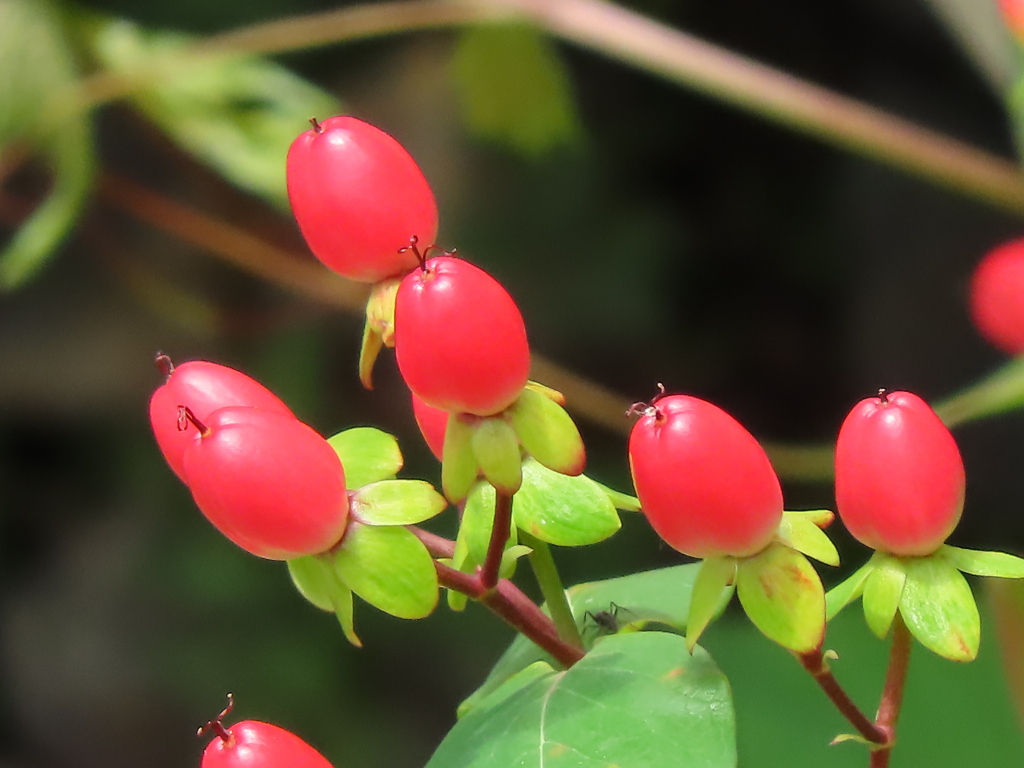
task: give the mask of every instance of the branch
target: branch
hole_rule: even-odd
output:
[[[879,707],[875,723],[887,736],[887,741],[884,747],[872,752],[869,764],[871,768],[888,768],[892,749],[895,744],[896,728],[903,700],[906,677],[908,671],[912,641],[911,635],[900,613],[897,611],[893,624],[893,632],[889,663]]]
[[[887,743],[888,735],[869,719],[849,696],[834,676],[819,649],[808,653],[795,654],[803,667],[808,671],[839,711],[864,738],[873,743],[881,745]]]
[[[501,563],[511,528],[513,495],[499,491],[495,488],[495,506],[491,534],[487,551],[480,575],[482,583],[485,589],[493,589],[498,582]]]

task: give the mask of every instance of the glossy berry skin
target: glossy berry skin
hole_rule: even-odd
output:
[[[217,737],[205,748],[200,768],[332,768],[331,764],[316,750],[297,736],[286,730],[274,725],[257,721],[242,721],[227,729],[228,739]]]
[[[1009,354],[1014,355],[1024,352],[1024,238],[1003,244],[989,252],[976,267],[971,280],[969,301],[971,317],[982,336],[993,345]]]
[[[287,157],[287,187],[293,213],[312,252],[328,267],[350,279],[373,283],[416,267],[418,262],[412,251],[398,252],[410,244],[410,238],[417,237],[422,248],[434,244],[439,220],[434,196],[418,165],[401,145],[386,132],[355,118],[345,116],[328,118],[315,128],[301,134],[292,144]]]
[[[897,555],[920,556],[931,554],[945,541],[959,521],[964,503],[965,473],[960,453],[952,435],[931,408],[919,396],[906,392],[895,392],[862,400],[854,407],[842,425],[836,446],[835,479],[837,510],[844,524],[852,535],[868,547]]]
[[[403,279],[396,298],[395,321],[395,347],[398,366],[408,387],[428,405],[445,411],[486,416],[502,411],[516,399],[527,382],[530,365],[530,354],[524,322],[515,302],[500,284],[484,271],[464,260],[448,256],[426,260],[425,269],[414,270]]]
[[[243,373],[229,367],[206,361],[190,361],[175,367],[166,380],[152,395],[149,408],[151,424],[158,444],[167,462],[178,477],[184,481],[184,452],[195,436],[194,430],[183,431],[178,429],[179,406],[187,406],[201,422],[217,409],[234,405],[266,408],[290,416],[291,412],[283,402],[261,384]]]
[[[673,395],[659,398],[634,425],[629,440],[629,455],[634,484],[644,513],[660,537],[677,551],[699,558],[728,555],[742,557],[758,553],[770,543],[780,523],[784,506],[780,483],[766,455],[754,437],[725,411],[706,401],[687,395]]]
[[[449,417],[449,412],[432,407],[414,394],[411,395],[415,420],[427,445],[436,458],[440,461],[442,460],[445,434]]]
[[[192,424],[188,428],[193,440],[184,457],[185,477],[197,505],[212,524],[233,542],[254,555],[280,561],[322,552],[337,544],[345,530],[349,508],[343,468],[337,454],[321,436],[297,419],[264,408],[228,407],[213,412],[204,423],[208,433],[202,436]]]

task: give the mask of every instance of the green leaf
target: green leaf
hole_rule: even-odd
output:
[[[929,556],[902,559],[906,573],[906,581],[900,603],[900,612],[913,635],[925,646],[939,655],[954,661],[971,661],[976,657],[980,639],[980,620],[977,605],[969,585],[959,571],[942,556]]]
[[[346,489],[355,490],[372,483],[393,478],[405,463],[395,436],[371,427],[358,427],[346,430],[331,437],[327,440],[339,457],[345,470]]]
[[[516,526],[545,542],[558,546],[581,546],[605,540],[619,530],[621,524],[614,505],[601,487],[585,476],[567,476],[546,468],[533,459],[527,459],[522,463],[523,485],[513,499],[513,519]]]
[[[521,454],[517,437],[511,425],[499,416],[485,418],[474,424],[472,436],[472,447],[476,462],[485,478],[496,488],[507,494],[512,494],[518,491],[522,483]]]
[[[887,635],[899,605],[906,581],[906,572],[900,559],[878,552],[873,559],[874,566],[864,583],[862,601],[867,624],[874,634],[881,639]]]
[[[483,139],[507,146],[529,157],[538,156],[558,146],[575,142],[580,134],[579,122],[567,72],[553,46],[533,28],[521,25],[471,27],[461,35],[454,53],[452,71],[465,122],[472,133]]]
[[[809,513],[792,513],[787,511],[783,513],[783,518],[776,535],[776,540],[795,550],[815,559],[833,566],[838,566],[840,562],[838,553],[834,545],[821,528],[815,517],[819,512]]]
[[[874,568],[875,561],[874,557],[856,571],[852,575],[828,592],[826,596],[826,621],[831,621],[842,609],[861,596],[866,579]]]
[[[719,612],[723,592],[734,583],[737,569],[737,559],[732,557],[706,558],[702,564],[692,591],[690,610],[687,625],[686,641],[688,649],[692,652],[705,628]]]
[[[428,763],[427,768],[493,768],[497,766],[564,768],[583,766],[699,766],[703,768],[731,768],[736,764],[734,719],[728,682],[702,648],[690,657],[681,637],[659,631],[609,636],[568,671],[544,674],[493,706],[472,710],[452,729]]]
[[[299,558],[288,561],[288,569],[293,582],[300,593],[310,602],[320,609],[335,613],[347,639],[356,647],[362,647],[362,643],[354,631],[352,592],[339,579],[328,557],[318,555]]]
[[[78,217],[91,186],[95,168],[95,159],[91,124],[87,116],[78,113],[70,114],[62,108],[68,101],[77,77],[76,66],[69,53],[70,48],[54,5],[44,0],[0,0],[0,119],[0,156],[41,154],[53,176],[52,185],[45,199],[21,226],[0,254],[0,286],[6,289],[16,288],[34,274],[67,236]]]
[[[538,679],[549,676],[556,670],[548,662],[541,660],[530,664],[504,681],[486,696],[475,702],[473,709],[477,712],[483,712],[493,708]],[[460,708],[458,716],[461,720],[468,710],[464,711]]]
[[[416,480],[384,480],[364,486],[351,497],[351,511],[360,522],[370,525],[382,526],[415,524],[431,518],[443,512],[448,506],[447,500],[435,491],[428,482]]]
[[[438,597],[438,583],[433,561],[423,544],[412,533],[401,527],[379,527],[363,525],[352,520],[340,546],[335,550],[334,566],[342,582],[365,601],[385,612],[400,618],[415,619],[429,615],[436,605]]]
[[[294,138],[307,127],[308,117],[337,115],[342,109],[334,97],[268,59],[241,55],[203,56],[188,51],[196,39],[179,33],[147,30],[119,18],[96,25],[92,43],[94,55],[110,71],[135,81],[136,87],[131,96],[132,103],[182,147],[241,188],[259,196],[286,211],[287,205],[284,159]]]
[[[938,552],[960,571],[979,576],[1016,579],[1024,578],[1024,559],[1007,553],[969,550],[945,545]]]
[[[531,389],[524,389],[508,413],[513,427],[525,451],[541,464],[549,469],[568,475],[580,475],[585,465],[586,455],[582,439],[574,422],[562,407],[544,395]]]
[[[597,481],[593,481],[606,493],[617,509],[625,511],[638,512],[642,509],[639,501],[636,497],[615,490]]]
[[[453,504],[465,500],[478,477],[478,466],[472,445],[473,427],[457,414],[454,418],[449,417],[446,428],[443,451],[442,472],[442,484],[445,495]]]
[[[613,604],[620,607],[622,615],[629,623],[639,627],[653,621],[685,632],[691,604],[691,597],[701,564],[694,563],[634,573],[613,579],[578,584],[566,590],[566,596],[577,623],[584,624],[586,612],[594,613],[611,610]],[[506,680],[535,661],[542,660],[555,665],[555,660],[520,634],[512,643],[495,665],[485,681],[459,708],[460,717]],[[722,614],[732,595],[732,588],[722,591],[714,616]]]
[[[825,628],[825,610],[824,591],[817,573],[802,554],[780,544],[772,544],[758,555],[740,560],[737,571],[737,593],[745,612],[758,629],[770,639],[797,653],[811,651],[820,645]]]

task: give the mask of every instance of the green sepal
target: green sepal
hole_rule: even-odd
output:
[[[845,580],[830,590],[826,595],[826,621],[829,621],[844,608],[862,595],[865,581],[874,567],[874,559],[872,558]]]
[[[604,491],[614,505],[616,509],[633,512],[638,512],[642,509],[639,500],[634,496],[617,491],[603,484],[591,479],[594,483]]]
[[[474,486],[465,503],[456,543],[458,553],[459,543],[464,543],[466,553],[465,560],[460,566],[460,570],[471,572],[484,562],[489,545],[494,518],[495,500],[496,496],[494,488],[487,482],[481,481]],[[509,537],[506,547],[517,544],[516,526],[510,521]]]
[[[533,391],[541,394],[559,405],[564,407],[566,403],[566,399],[564,394],[557,390],[535,381],[529,380],[526,385],[526,388]]]
[[[341,460],[345,475],[346,486],[347,490],[355,490],[369,484],[384,480],[392,479],[403,466],[404,460],[395,437],[378,429],[370,427],[357,427],[338,433],[327,440]]]
[[[412,619],[425,617],[433,611],[438,599],[438,582],[433,560],[426,548],[414,535],[403,527],[391,526],[380,527],[364,525],[352,520],[342,541],[334,551],[334,566],[341,581],[361,598],[379,609],[396,617]]]
[[[739,561],[736,580],[737,592],[742,606],[753,623],[768,638],[795,652],[804,653],[818,648],[823,640],[825,624],[825,607],[824,592],[819,576],[804,555],[781,544],[773,543],[759,554]]]
[[[352,515],[360,522],[369,525],[383,526],[416,524],[440,514],[448,507],[448,502],[428,482],[416,480],[383,480],[362,487],[351,496],[350,502]]]
[[[447,423],[443,450],[442,473],[442,485],[445,496],[453,503],[459,503],[465,499],[476,481],[479,467],[474,453],[472,441],[474,432],[472,424],[461,416],[453,414],[449,418]]]
[[[873,750],[879,749],[880,747],[885,746],[869,740],[860,734],[842,733],[833,738],[829,745],[832,746],[847,742],[856,742],[864,745]]]
[[[400,278],[390,278],[377,283],[373,287],[367,301],[363,336],[359,359],[359,370],[360,380],[366,389],[372,389],[372,371],[379,353],[384,346],[394,347],[394,317],[397,292],[401,282]]]
[[[533,550],[529,546],[518,544],[509,547],[503,552],[499,569],[499,577],[507,579],[511,579],[515,572],[516,565],[519,558],[531,554]]]
[[[913,635],[925,646],[939,655],[954,661],[971,661],[976,657],[980,640],[980,617],[972,591],[963,575],[943,556],[901,558],[906,572],[906,580],[899,607],[903,619]]]
[[[785,511],[775,536],[775,540],[793,549],[828,565],[838,566],[840,562],[838,552],[828,536],[824,532],[817,519],[810,515],[820,515],[819,510],[811,514]]]
[[[476,462],[482,474],[495,488],[509,495],[516,493],[522,484],[522,456],[515,430],[501,416],[480,419],[473,425],[472,440],[472,447]]]
[[[874,566],[864,581],[862,599],[866,622],[873,633],[880,639],[885,639],[897,611],[906,581],[906,571],[900,559],[877,551],[872,560]]]
[[[835,514],[830,510],[788,510],[783,513],[791,519],[804,519],[809,521],[821,529],[827,528],[835,519]]]
[[[687,624],[686,641],[688,650],[692,653],[702,633],[719,610],[723,590],[734,583],[737,570],[737,560],[733,557],[726,556],[717,558],[708,558],[703,561],[693,587]]]
[[[317,555],[298,558],[288,561],[289,573],[296,588],[309,602],[321,609],[335,614],[348,641],[356,647],[362,647],[362,643],[356,634],[354,628],[352,591],[340,581],[330,561],[330,555]]]
[[[605,491],[596,483],[584,475],[568,476],[548,469],[531,457],[522,462],[523,485],[513,499],[513,519],[516,526],[544,542],[558,546],[583,546],[603,541],[618,531],[621,524],[614,505]]]
[[[452,589],[448,589],[446,597],[447,603],[450,609],[457,612],[463,611],[468,603],[468,596],[465,594]],[[465,561],[466,553],[464,543],[460,549],[458,541],[454,555],[450,560],[442,559],[438,560],[438,562],[458,570],[463,570],[462,565]]]
[[[944,544],[939,550],[938,554],[948,560],[954,567],[963,572],[978,576],[1017,579],[1024,578],[1024,559],[1007,553],[961,549]]]
[[[568,475],[580,475],[585,467],[586,455],[581,436],[570,416],[560,405],[542,394],[531,389],[524,389],[516,401],[507,412],[515,432],[525,451],[548,469]]]

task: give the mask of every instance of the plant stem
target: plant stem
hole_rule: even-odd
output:
[[[495,507],[490,539],[487,552],[480,573],[481,581],[485,589],[493,589],[499,580],[499,573],[503,554],[507,543],[510,537],[510,531],[512,516],[512,494],[504,493],[495,489]]]
[[[870,768],[888,768],[890,756],[895,742],[896,728],[902,705],[912,643],[911,635],[899,612],[897,612],[893,624],[893,632],[889,663],[875,724],[888,736],[885,745],[871,753]]]
[[[520,531],[520,541],[532,549],[529,559],[536,579],[547,604],[550,613],[560,636],[565,642],[582,647],[582,640],[566,596],[565,589],[552,554],[550,546],[546,543],[524,531]]]
[[[434,561],[440,584],[444,587],[458,591],[480,602],[514,628],[550,654],[567,669],[584,657],[583,648],[568,643],[561,639],[551,619],[510,581],[502,579],[493,587],[488,588],[483,585],[480,571],[476,574],[467,574]]]
[[[879,745],[887,743],[887,735],[862,712],[841,686],[830,670],[821,650],[819,649],[806,653],[796,654],[801,664],[812,676],[839,711],[860,734],[867,740]]]

